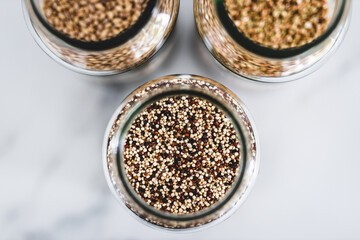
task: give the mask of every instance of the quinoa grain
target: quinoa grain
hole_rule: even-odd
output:
[[[298,47],[309,43],[321,35],[325,31],[329,21],[327,16],[328,12],[328,7],[327,0],[225,0],[225,5],[231,19],[239,30],[247,37],[257,43],[264,46],[276,49],[282,49]]]
[[[138,19],[146,7],[148,0],[65,0],[44,0],[43,11],[47,20],[55,29],[71,38],[83,41],[100,41],[109,39],[114,37],[131,27]]]
[[[133,122],[127,134],[124,149],[124,164],[127,177],[131,185],[138,195],[148,204],[160,210],[174,214],[185,214],[194,213],[210,207],[223,198],[234,182],[238,173],[240,164],[240,145],[237,133],[231,121],[227,117],[223,111],[209,101],[198,97],[185,95],[164,98],[152,104],[140,113]]]

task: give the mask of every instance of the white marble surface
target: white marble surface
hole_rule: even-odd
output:
[[[212,61],[206,61],[210,56],[199,43],[195,32],[192,14],[192,1],[182,0],[173,49],[167,62],[154,72],[118,86],[106,86],[89,82],[86,77],[72,72],[60,66],[43,53],[31,37],[23,20],[20,1],[2,0],[0,11],[0,28],[2,32],[0,39],[0,66],[1,70],[0,93],[0,239],[216,239],[220,238],[228,239],[360,239],[360,57],[359,39],[360,35],[360,0],[354,0],[352,20],[348,34],[340,48],[318,71],[301,80],[283,84],[263,84],[237,78],[223,71]],[[190,73],[203,75],[217,80],[230,88],[243,99],[255,119],[262,147],[260,172],[257,183],[244,205],[227,221],[204,231],[188,234],[178,234],[154,230],[143,225],[130,215],[117,203],[107,187],[103,174],[101,158],[101,148],[104,130],[112,113],[125,96],[138,86],[148,80],[171,73]]]

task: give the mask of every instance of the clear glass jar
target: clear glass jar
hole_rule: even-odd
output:
[[[184,230],[195,229],[222,221],[232,214],[242,203],[247,196],[254,182],[258,172],[259,162],[259,143],[255,133],[254,126],[243,103],[228,89],[222,85],[212,80],[203,77],[190,75],[174,75],[160,78],[149,82],[141,86],[133,92],[126,98],[115,112],[109,124],[105,134],[103,153],[103,159],[105,175],[109,186],[118,201],[122,203],[134,214],[145,223],[150,223],[150,225],[170,229]],[[161,211],[145,203],[137,194],[131,186],[125,174],[123,159],[123,149],[126,135],[130,124],[140,111],[153,102],[165,97],[180,95],[197,96],[202,97],[214,103],[225,112],[227,116],[232,122],[236,129],[241,148],[239,173],[233,184],[222,199],[209,207],[195,213],[178,215]]]
[[[144,11],[134,25],[127,30],[114,37],[107,40],[94,42],[86,42],[70,38],[56,30],[46,19],[42,8],[44,0],[22,0],[23,6],[23,10],[26,22],[34,38],[40,47],[52,58],[69,69],[85,74],[100,76],[112,75],[126,72],[139,66],[148,60],[161,48],[173,29],[177,18],[179,7],[179,0],[149,0],[149,1]]]
[[[349,11],[352,0],[327,0],[329,6],[328,10],[329,22],[325,31],[317,38],[311,42],[302,46],[298,47],[283,49],[277,49],[263,46],[256,43],[243,35],[237,28],[229,17],[224,5],[224,0],[194,0],[194,13],[198,31],[205,45],[218,62],[226,68],[236,74],[252,80],[268,82],[280,82],[292,80],[302,77],[317,69],[320,63],[339,45],[345,34],[349,23]]]

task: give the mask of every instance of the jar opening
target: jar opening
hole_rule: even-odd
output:
[[[169,91],[159,93],[148,98],[147,100],[135,107],[129,115],[120,134],[120,139],[118,147],[117,156],[118,173],[121,180],[124,184],[125,190],[142,209],[152,215],[165,220],[179,221],[183,222],[196,220],[205,217],[210,214],[214,213],[223,207],[232,197],[241,184],[246,163],[247,150],[245,144],[245,138],[242,132],[241,127],[236,120],[231,110],[227,107],[219,100],[200,91],[194,90],[167,90]],[[225,114],[231,121],[236,131],[237,137],[240,144],[240,163],[236,178],[235,179],[231,186],[222,199],[210,206],[204,209],[194,213],[184,214],[174,214],[159,210],[145,202],[135,191],[131,185],[126,174],[124,164],[124,145],[130,126],[138,114],[153,103],[165,98],[174,96],[195,96],[207,100],[223,111]]]
[[[329,22],[325,31],[321,35],[310,42],[301,46],[297,47],[287,48],[281,49],[277,49],[264,46],[254,41],[249,38],[236,27],[233,21],[230,17],[226,8],[225,4],[225,0],[214,0],[216,10],[220,21],[225,29],[228,33],[236,42],[247,50],[261,56],[270,58],[279,59],[290,58],[301,54],[316,46],[322,42],[332,34],[341,20],[346,8],[347,0],[336,0],[329,1]],[[336,3],[332,2],[336,1]]]
[[[93,41],[84,41],[73,38],[70,37],[54,28],[48,21],[44,15],[42,8],[44,0],[30,0],[31,6],[35,14],[41,23],[51,33],[68,44],[74,47],[85,50],[94,51],[101,51],[111,49],[120,45],[126,42],[132,38],[147,24],[151,17],[157,4],[158,0],[149,0],[144,10],[139,17],[135,23],[128,28],[121,32],[117,35],[111,38],[105,40]]]

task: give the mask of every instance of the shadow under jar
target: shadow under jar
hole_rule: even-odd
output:
[[[246,109],[241,101],[228,89],[216,82],[203,77],[188,75],[173,75],[154,80],[138,88],[126,98],[113,115],[105,135],[103,157],[105,174],[110,188],[117,199],[144,222],[162,228],[183,230],[197,228],[224,220],[240,206],[249,192],[257,175],[259,163],[259,146],[251,120]]]
[[[127,72],[136,68],[151,58],[162,46],[169,36],[175,25],[179,8],[179,0],[130,0],[122,1],[116,0],[106,1],[70,0],[57,1],[51,0],[22,0],[25,19],[30,30],[37,43],[48,55],[67,68],[85,74],[97,76],[104,76]],[[137,5],[133,2],[143,2]],[[138,9],[132,9],[135,5]],[[123,2],[127,4],[120,5]]]
[[[349,22],[349,11],[352,0],[292,0],[270,1],[226,0],[194,0],[194,11],[197,27],[200,35],[207,48],[220,64],[234,73],[249,79],[266,82],[279,82],[288,81],[300,78],[316,70],[320,63],[334,50],[338,47],[346,32]],[[311,9],[309,4],[318,2],[323,4],[318,11]],[[289,20],[289,29],[282,25],[285,20]],[[267,38],[269,34],[275,34],[279,38]],[[324,14],[323,19],[319,20],[319,11]],[[316,34],[311,32],[312,28],[319,30]],[[290,42],[293,38],[297,40],[296,44]],[[310,13],[306,11],[314,11],[314,15]],[[234,7],[238,3],[238,10]],[[308,39],[303,37],[309,34]],[[296,36],[296,32],[301,33]],[[295,7],[299,8],[292,11]],[[319,31],[320,26],[323,30]]]

